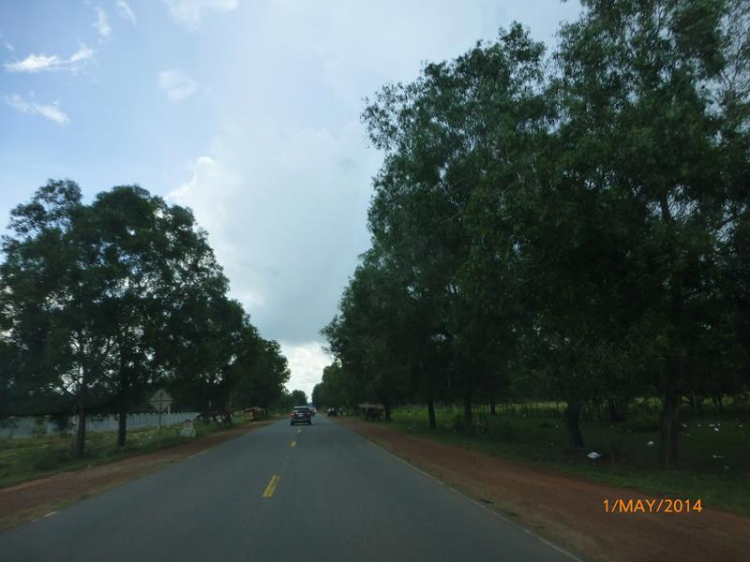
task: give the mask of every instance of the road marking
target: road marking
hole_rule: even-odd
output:
[[[280,479],[280,475],[274,475],[271,479],[264,492],[262,498],[270,498],[273,494]]]
[[[296,441],[292,441],[290,445],[292,447],[296,447],[297,442]]]
[[[47,514],[43,516],[45,517],[48,517],[53,515],[57,513],[57,511],[53,511]]]
[[[205,453],[209,451],[211,449],[207,449],[192,455],[188,457],[189,459],[192,458],[196,457]]]
[[[301,429],[298,429],[298,434],[299,434],[303,431]]]

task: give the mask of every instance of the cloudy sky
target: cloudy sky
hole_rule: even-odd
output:
[[[194,210],[230,280],[232,296],[241,301],[265,337],[279,340],[293,370],[289,386],[310,392],[330,359],[323,351],[319,331],[334,315],[339,296],[369,240],[365,224],[373,177],[383,157],[368,145],[359,117],[364,100],[388,82],[410,81],[418,75],[422,62],[451,59],[516,20],[529,27],[534,37],[553,45],[560,20],[573,20],[580,10],[577,2],[560,3],[553,0],[197,0],[21,0],[0,2],[0,226],[5,226],[10,208],[26,200],[49,178],[69,178],[78,182],[87,197],[112,186],[134,183]]]

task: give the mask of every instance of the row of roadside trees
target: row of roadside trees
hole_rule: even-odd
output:
[[[566,425],[574,447],[585,445],[578,425],[583,403],[606,403],[614,422],[635,397],[657,397],[662,403],[660,459],[665,466],[676,465],[679,404],[709,396],[746,396],[750,381],[750,4],[739,0],[584,0],[581,18],[560,28],[558,48],[551,55],[518,24],[452,61],[425,65],[417,81],[386,86],[362,113],[374,146],[385,153],[369,212],[372,244],[343,294],[338,314],[323,331],[335,359],[315,393],[336,403],[379,400],[388,411],[394,403],[418,400],[427,404],[432,428],[436,401],[462,401],[467,422],[478,399],[491,405],[509,396],[558,399],[566,403]]]
[[[230,410],[232,406],[270,406],[285,397],[289,370],[278,343],[262,338],[239,303],[227,296],[228,282],[207,241],[207,233],[199,228],[190,209],[170,204],[137,186],[120,186],[98,194],[90,204],[84,203],[80,189],[73,181],[49,181],[29,201],[12,210],[8,234],[3,237],[0,270],[0,416],[77,413],[76,454],[84,456],[87,413],[119,413],[118,446],[125,446],[127,413],[146,404],[148,395],[157,387],[167,387],[180,407],[201,411],[205,419]]]

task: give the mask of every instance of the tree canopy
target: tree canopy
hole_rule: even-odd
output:
[[[0,267],[0,415],[78,412],[76,448],[79,457],[84,454],[87,412],[118,412],[120,418],[119,445],[125,445],[127,411],[146,402],[146,392],[161,386],[169,389],[180,407],[200,410],[206,419],[237,407],[261,406],[266,408],[282,397],[290,371],[277,343],[262,338],[239,303],[227,297],[228,282],[208,243],[206,232],[198,227],[190,210],[171,204],[137,186],[119,186],[97,195],[91,204],[84,203],[80,189],[73,181],[51,181],[37,191],[29,203],[18,205],[11,213],[10,233],[2,239],[3,260]]]
[[[324,395],[341,400],[426,401],[434,428],[434,400],[461,400],[468,423],[477,399],[491,403],[512,392],[563,400],[567,406],[566,425],[575,448],[585,444],[578,425],[583,404],[606,401],[613,410],[637,397],[658,397],[663,404],[661,458],[665,466],[676,465],[679,404],[684,396],[739,393],[748,391],[748,253],[748,178],[750,127],[750,6],[738,0],[655,0],[651,2],[584,0],[581,18],[560,28],[560,45],[550,54],[517,23],[452,61],[426,64],[415,82],[385,86],[362,112],[374,146],[385,153],[368,216],[373,243],[343,294],[338,314],[323,332],[336,359],[323,386]]]

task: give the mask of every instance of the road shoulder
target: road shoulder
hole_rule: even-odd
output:
[[[535,533],[557,544],[595,560],[623,560],[710,559],[716,561],[744,559],[750,550],[750,519],[708,507],[699,513],[605,513],[604,501],[654,498],[630,489],[596,483],[577,477],[530,467],[519,462],[501,459],[473,451],[406,434],[382,424],[369,423],[350,418],[339,418],[338,422],[397,456],[482,504],[495,509]]]

